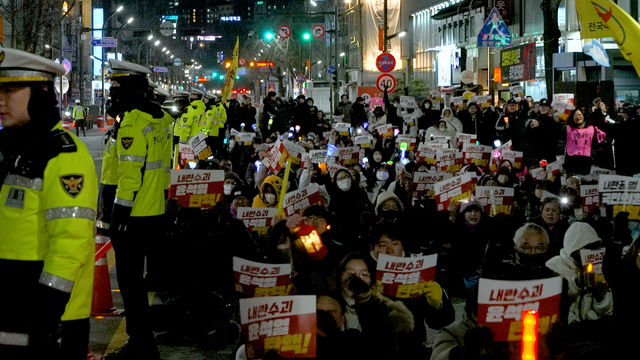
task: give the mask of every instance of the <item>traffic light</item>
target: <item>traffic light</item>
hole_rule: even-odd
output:
[[[306,33],[303,33],[303,40],[307,41],[310,40],[311,36],[312,35],[308,32],[304,32]]]
[[[331,75],[333,87],[335,88],[339,88],[339,84],[337,76],[337,72]]]
[[[273,33],[269,31],[264,34],[264,36],[265,40],[269,41],[273,39],[274,37],[274,33]]]

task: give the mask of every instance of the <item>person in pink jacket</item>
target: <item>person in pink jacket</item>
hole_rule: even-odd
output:
[[[592,155],[593,155],[592,149],[595,140],[597,144],[605,140],[606,133],[594,126],[589,124],[585,116],[585,108],[578,108],[573,110],[567,122],[566,129],[567,136],[566,141],[566,154],[564,164],[564,168],[567,174],[578,174],[585,175],[590,173],[590,169],[593,163]]]

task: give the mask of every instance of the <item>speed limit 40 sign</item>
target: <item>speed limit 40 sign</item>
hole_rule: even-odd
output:
[[[397,85],[397,82],[394,76],[389,74],[382,74],[377,78],[376,85],[378,89],[382,92],[384,92],[386,87],[388,93],[390,93],[394,91]]]

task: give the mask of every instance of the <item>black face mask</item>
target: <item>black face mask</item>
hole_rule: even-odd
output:
[[[516,250],[516,259],[518,264],[538,270],[544,268],[546,262],[551,257],[547,253],[537,254],[526,254]]]
[[[363,294],[369,291],[370,289],[370,285],[369,285],[365,282],[355,275],[353,275],[346,281],[348,281],[348,285],[347,287],[354,295]]]
[[[385,211],[381,211],[379,212],[379,216],[386,220],[395,221],[401,217],[401,213],[400,211],[392,210],[389,210]]]

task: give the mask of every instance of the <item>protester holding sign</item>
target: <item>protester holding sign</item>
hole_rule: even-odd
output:
[[[337,268],[336,275],[337,290],[341,292],[343,301],[346,305],[346,328],[360,331],[366,339],[368,344],[375,344],[378,357],[383,359],[396,358],[402,354],[404,350],[401,346],[404,338],[414,330],[415,322],[411,311],[400,301],[394,301],[384,296],[375,294],[375,288],[374,275],[376,271],[376,265],[370,256],[357,253],[350,253],[343,258]]]
[[[564,281],[564,288],[563,295],[566,299],[561,315],[562,321],[569,323],[596,320],[613,314],[613,297],[610,289],[601,282],[593,283],[589,281],[590,275],[588,268],[580,259],[580,249],[596,249],[602,247],[602,241],[592,227],[585,223],[578,223],[571,225],[565,234],[563,247],[559,255],[552,258],[546,263],[547,267],[563,277]]]
[[[329,210],[335,215],[336,221],[336,228],[345,240],[345,245],[353,249],[353,244],[363,231],[360,219],[363,213],[372,211],[373,207],[365,191],[360,188],[348,170],[344,169],[340,169],[335,174],[332,182],[327,190],[331,199],[329,206]]]
[[[280,195],[282,188],[282,179],[275,175],[271,175],[266,177],[260,188],[259,194],[254,197],[252,207],[266,208],[267,207],[277,207],[279,201]]]
[[[484,145],[490,145],[492,141],[491,136],[490,127],[485,122],[485,116],[478,108],[478,104],[475,102],[469,102],[466,109],[458,113],[458,117],[463,125],[462,131],[459,130],[458,133],[476,134],[478,143]]]
[[[584,108],[573,109],[567,122],[566,129],[566,154],[564,168],[568,174],[589,174],[593,161],[592,153],[594,145],[603,141],[606,135],[603,131],[592,125],[588,125]]]
[[[548,100],[544,98],[540,100],[540,111],[535,113],[529,113],[532,115],[526,123],[524,136],[527,142],[527,153],[528,157],[540,160],[544,159],[550,162],[555,161],[556,157],[556,151],[559,139],[562,134],[562,126],[554,120],[550,112],[551,108]]]

